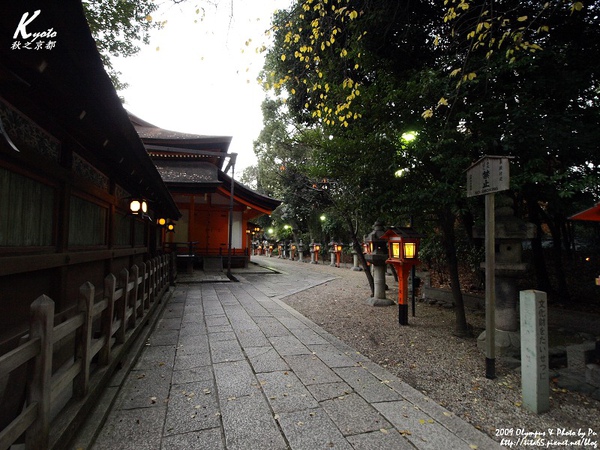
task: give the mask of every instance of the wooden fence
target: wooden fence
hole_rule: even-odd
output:
[[[174,276],[173,258],[164,254],[129,270],[123,269],[117,276],[110,274],[105,278],[103,292],[97,295],[95,286],[87,281],[81,286],[78,313],[61,324],[54,325],[54,301],[44,294],[32,302],[29,334],[18,347],[0,357],[0,380],[7,376],[6,390],[10,390],[12,401],[1,405],[4,414],[12,414],[5,409],[12,407],[14,418],[0,432],[0,450],[7,449],[24,437],[26,450],[56,448],[65,445],[90,410],[144,325],[158,314],[161,300]],[[54,360],[59,347],[62,360],[68,361],[59,368]],[[68,350],[65,358],[65,345]]]

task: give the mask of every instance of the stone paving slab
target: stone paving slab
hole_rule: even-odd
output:
[[[178,286],[164,313],[131,370],[119,373],[119,384],[111,391],[116,397],[93,445],[76,444],[89,450],[120,449],[310,450],[324,448],[365,450],[462,448],[497,449],[499,444],[374,363],[291,308],[277,297],[297,289],[311,287],[331,279],[308,266],[301,263],[292,273],[236,275],[240,283],[189,283]]]

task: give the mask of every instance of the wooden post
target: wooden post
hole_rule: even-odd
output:
[[[139,302],[139,269],[137,265],[133,265],[131,269],[131,274],[130,279],[133,284],[133,287],[130,296],[130,305],[132,309],[131,324],[132,327],[135,328],[138,317],[143,317],[143,311],[141,307],[140,309],[141,302]]]
[[[121,287],[122,285],[120,303],[118,303],[117,316],[120,320],[121,324],[116,334],[116,343],[121,344],[125,342],[126,334],[128,327],[128,322],[129,292],[128,288],[129,280],[129,272],[124,267],[119,274]]]
[[[150,308],[150,306],[153,301],[153,285],[152,281],[153,275],[153,267],[152,260],[150,260],[146,263],[147,267],[147,300],[148,308]]]
[[[79,300],[78,309],[83,316],[84,323],[79,331],[78,338],[77,349],[78,355],[76,355],[81,361],[82,365],[80,373],[75,380],[74,387],[76,395],[81,399],[87,395],[89,387],[90,367],[91,359],[90,355],[93,320],[93,309],[95,293],[95,288],[92,283],[86,282],[79,288],[81,296]]]
[[[54,303],[47,295],[42,295],[35,300],[31,306],[30,329],[30,340],[40,339],[40,352],[34,360],[34,366],[28,391],[28,404],[38,403],[36,419],[26,432],[26,448],[35,449],[44,449],[48,447],[50,418],[51,381],[52,369],[52,354],[53,346],[52,342],[54,311]]]
[[[110,273],[105,277],[104,286],[104,296],[107,301],[107,306],[102,315],[101,324],[101,338],[106,340],[105,341],[104,345],[99,353],[99,363],[102,365],[106,365],[110,362],[111,352],[112,328],[113,324],[115,303],[116,289],[116,277]]]
[[[140,270],[139,280],[140,284],[140,291],[139,296],[141,304],[141,312],[143,316],[145,314],[146,306],[146,297],[147,293],[146,286],[146,264],[141,262],[139,266]]]
[[[532,412],[538,414],[549,410],[549,369],[548,346],[548,333],[547,318],[548,314],[546,293],[541,291],[529,290],[520,292],[520,316],[521,338],[521,364],[523,405]]]
[[[495,206],[495,193],[490,193],[485,195],[485,280],[486,278],[485,293],[486,323],[486,378],[492,379],[496,378],[495,371],[495,216],[494,212]]]

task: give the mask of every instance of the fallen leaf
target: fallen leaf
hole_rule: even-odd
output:
[[[387,430],[383,428],[381,428],[380,431],[381,432],[384,434],[388,434],[389,433],[388,430]]]
[[[151,397],[150,399],[152,404],[156,403],[157,397]]]
[[[399,430],[399,432],[402,436],[411,435],[411,432],[407,430]]]

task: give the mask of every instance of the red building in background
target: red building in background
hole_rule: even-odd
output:
[[[223,169],[235,159],[235,155],[228,153],[231,137],[194,135],[162,129],[130,114],[130,118],[182,215],[177,222],[173,233],[165,233],[165,242],[167,246],[176,246],[179,253],[190,253],[190,248],[201,268],[209,259],[218,264],[224,264],[223,260],[229,253],[229,212],[232,211],[231,234],[232,267],[245,267],[249,259],[249,222],[262,215],[269,215],[281,202],[258,193],[233,180]]]

